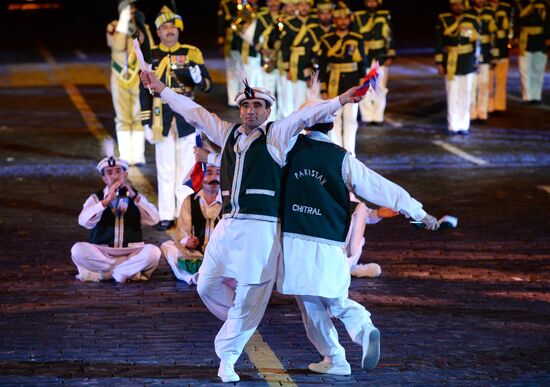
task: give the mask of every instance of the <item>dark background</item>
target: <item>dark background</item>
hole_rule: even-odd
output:
[[[26,35],[30,32],[48,37],[55,36],[58,41],[79,39],[83,48],[94,51],[108,51],[105,42],[105,26],[112,20],[118,18],[116,1],[64,0],[52,1],[48,3],[59,3],[61,8],[52,10],[16,11],[8,11],[9,5],[27,3],[22,0],[2,1],[2,21],[0,29],[4,37],[19,34]],[[434,28],[437,14],[448,9],[448,2],[444,0],[386,0],[383,6],[391,11],[396,45],[401,54],[422,52],[429,53],[433,45]],[[185,26],[181,41],[198,46],[209,56],[217,55],[215,40],[216,36],[216,14],[219,3],[217,0],[176,0],[178,12],[183,18]],[[169,5],[170,1],[140,0],[137,6],[145,13],[148,24],[154,27],[154,20],[163,3]],[[352,9],[360,9],[363,5],[362,0],[351,0]]]

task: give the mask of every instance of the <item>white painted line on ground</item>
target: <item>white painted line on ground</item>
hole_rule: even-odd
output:
[[[441,147],[451,153],[468,161],[478,165],[485,165],[489,163],[482,159],[469,154],[466,152],[450,144],[443,141],[438,140],[434,140],[433,143]]]
[[[79,59],[84,60],[88,58],[88,57],[83,51],[79,50],[75,49],[77,50],[74,50],[74,53]]]
[[[391,119],[392,118],[386,118],[385,121],[386,122],[391,126],[395,128],[399,128],[403,127],[403,123],[399,121]]]
[[[549,195],[550,193],[550,186],[547,186],[541,185],[536,188],[538,188],[548,193]]]

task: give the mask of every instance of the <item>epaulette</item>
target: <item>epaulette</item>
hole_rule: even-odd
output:
[[[330,32],[326,34],[323,36],[323,39],[326,39],[333,36],[334,35],[336,34],[334,32]]]
[[[368,13],[364,10],[358,10],[360,11],[355,11],[354,14],[360,16],[358,15],[362,15]]]
[[[182,44],[181,47],[184,48],[188,49],[188,53],[187,54],[189,60],[194,62],[198,64],[204,64],[204,61],[203,56],[201,51],[198,47],[186,44]]]
[[[362,39],[364,37],[361,34],[351,31],[350,30],[349,35]]]
[[[386,15],[390,13],[389,10],[379,10],[378,9],[377,14]]]

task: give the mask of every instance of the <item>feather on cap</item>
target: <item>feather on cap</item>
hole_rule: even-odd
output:
[[[97,164],[96,169],[102,174],[105,167],[121,166],[124,170],[128,170],[128,163],[124,160],[115,157],[115,153],[114,150],[115,146],[113,138],[107,138],[103,140],[102,146],[103,152],[106,157],[105,157]]]

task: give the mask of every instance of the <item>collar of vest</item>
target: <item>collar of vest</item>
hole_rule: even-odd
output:
[[[249,135],[253,133],[256,129],[260,129],[263,133],[265,135],[267,135],[267,126],[269,123],[270,122],[266,121],[252,131]],[[236,137],[240,134],[245,134],[246,136],[242,123],[236,128],[238,129],[234,132],[234,136]]]
[[[180,43],[178,41],[176,44],[170,47],[165,46],[164,44],[160,43],[158,47],[161,51],[168,52],[170,53],[175,52],[181,48],[182,47]]]

